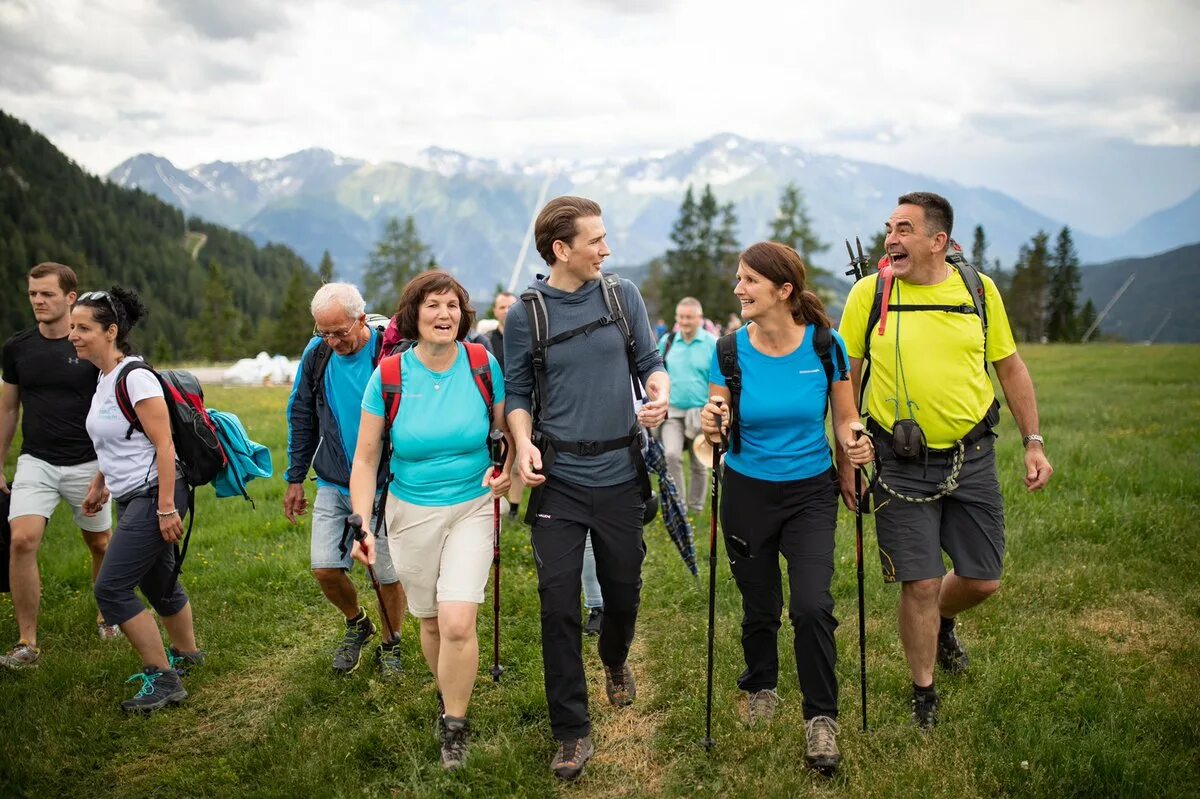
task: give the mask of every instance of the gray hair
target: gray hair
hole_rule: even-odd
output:
[[[314,317],[319,313],[330,308],[337,307],[344,311],[348,318],[356,319],[365,312],[365,301],[356,286],[346,283],[328,283],[321,286],[315,294],[310,305],[310,311]]]
[[[676,308],[683,307],[693,307],[702,313],[703,313],[702,303],[697,299],[687,295],[678,302]]]

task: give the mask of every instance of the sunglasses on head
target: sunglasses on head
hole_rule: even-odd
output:
[[[83,302],[92,302],[105,301],[114,315],[114,321],[119,320],[119,316],[116,305],[112,296],[109,292],[103,291],[89,291],[77,297],[76,304]]]

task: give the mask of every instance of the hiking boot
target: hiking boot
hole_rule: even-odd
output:
[[[605,688],[608,700],[614,707],[623,707],[631,705],[636,698],[636,684],[632,670],[627,662],[615,670],[604,664],[605,678]]]
[[[181,677],[188,675],[192,669],[201,666],[205,663],[206,657],[205,653],[201,650],[197,650],[191,653],[184,653],[172,646],[167,651],[168,660],[171,668],[177,671]]]
[[[332,663],[333,670],[336,674],[347,675],[354,671],[358,666],[363,645],[376,633],[376,629],[370,620],[364,614],[359,620],[347,620],[345,633],[341,643],[335,651]]]
[[[769,724],[773,718],[777,707],[782,701],[774,689],[763,689],[758,691],[749,693],[748,698],[748,726],[753,727]]]
[[[940,699],[936,692],[919,692],[914,690],[912,701],[912,721],[922,732],[930,732],[937,724]]]
[[[957,637],[953,627],[946,631],[939,631],[937,645],[937,663],[946,674],[956,675],[963,673],[969,667],[969,658]]]
[[[552,771],[558,779],[567,782],[572,782],[578,779],[584,772],[587,763],[595,752],[590,735],[582,738],[562,741],[551,764]]]
[[[398,636],[389,641],[382,643],[375,648],[374,658],[381,677],[389,679],[399,677],[403,672],[401,657],[400,640]]]
[[[40,660],[40,649],[22,641],[16,645],[5,655],[0,655],[0,665],[10,669],[19,670],[37,667]]]
[[[590,608],[588,611],[588,617],[584,627],[584,633],[589,636],[596,636],[600,634],[603,621],[603,608]]]
[[[827,776],[831,776],[840,762],[841,756],[836,743],[836,736],[839,731],[837,722],[828,716],[818,716],[805,721],[806,733],[806,745],[805,760],[809,767]]]
[[[467,757],[470,731],[468,718],[451,717],[443,714],[440,718],[441,734],[441,759],[443,770],[454,771],[463,765]]]
[[[144,670],[131,676],[126,682],[141,680],[141,687],[135,696],[121,703],[121,709],[130,714],[149,714],[170,705],[179,705],[187,696],[187,692],[183,687],[179,673],[172,669],[161,671],[152,666],[146,666]]]
[[[108,641],[117,640],[123,637],[123,633],[118,625],[108,625],[102,622],[97,622],[97,629],[98,635],[101,640]]]

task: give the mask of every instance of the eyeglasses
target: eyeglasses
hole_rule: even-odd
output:
[[[326,332],[320,330],[314,326],[313,335],[326,340],[335,339],[344,339],[350,336],[358,325],[363,321],[363,317],[359,317],[349,328],[339,331],[332,331]]]
[[[105,301],[114,314],[114,321],[119,319],[119,315],[117,307],[111,294],[105,291],[90,291],[78,296],[75,303],[93,301],[91,302]]]

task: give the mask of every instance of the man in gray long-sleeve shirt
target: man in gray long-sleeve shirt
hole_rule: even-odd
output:
[[[605,669],[607,699],[616,706],[630,705],[635,695],[634,677],[627,663],[639,604],[644,547],[642,529],[644,467],[635,438],[640,426],[656,428],[666,416],[670,385],[650,328],[643,301],[634,284],[622,279],[616,288],[633,343],[633,358],[627,355],[625,336],[610,312],[601,279],[601,264],[609,254],[599,205],[580,197],[560,197],[547,204],[534,223],[537,249],[550,268],[550,276],[529,286],[544,301],[552,345],[544,350],[544,391],[537,392],[538,376],[534,363],[535,339],[526,296],[509,310],[504,341],[508,422],[515,441],[517,465],[524,481],[535,489],[527,517],[538,572],[545,682],[553,735],[561,743],[551,766],[557,777],[572,781],[580,776],[593,751],[581,649],[580,585],[585,536],[590,532],[606,607],[598,648]],[[635,414],[631,368],[646,386],[646,402]]]

